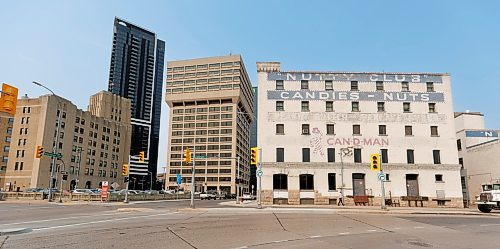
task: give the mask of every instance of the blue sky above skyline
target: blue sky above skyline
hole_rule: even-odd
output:
[[[31,84],[33,80],[42,82],[81,108],[86,109],[89,96],[107,87],[112,40],[113,18],[117,16],[157,33],[158,37],[166,42],[166,61],[241,53],[253,84],[257,85],[255,65],[256,61],[281,61],[283,70],[421,72],[448,72],[452,78],[454,111],[479,111],[485,114],[487,128],[500,129],[500,114],[495,107],[500,106],[498,73],[500,68],[500,2],[496,1],[311,1],[305,2],[285,1],[86,1],[4,1],[0,10],[0,81],[20,87],[20,93],[34,97],[47,93]],[[159,166],[165,165],[168,118],[167,106],[163,100],[160,143]]]

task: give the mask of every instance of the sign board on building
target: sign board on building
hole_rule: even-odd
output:
[[[312,101],[316,100],[333,101],[386,101],[388,102],[393,101],[430,102],[444,102],[444,94],[436,92],[423,93],[411,92],[363,92],[355,91],[357,92],[341,91],[310,91],[306,90],[302,91],[276,91],[272,90],[267,92],[267,96],[269,100],[301,100]]]
[[[483,131],[465,131],[466,137],[498,137],[498,132],[493,130],[487,130]]]
[[[434,74],[397,74],[385,73],[381,74],[375,73],[317,73],[295,72],[270,72],[268,75],[268,81],[275,80],[298,81],[304,80],[315,81],[333,80],[331,81],[348,81],[371,82],[382,81],[386,83],[398,83],[402,82],[419,83],[433,82],[434,83],[442,83],[442,75]]]

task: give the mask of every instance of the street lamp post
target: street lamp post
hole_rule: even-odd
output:
[[[77,150],[79,154],[77,168],[77,173],[76,180],[75,189],[78,189],[79,179],[80,166],[81,158],[82,149],[79,147],[78,146]]]
[[[52,93],[56,98],[58,102],[56,128],[56,138],[55,143],[53,147],[53,152],[56,156],[59,142],[59,138],[60,122],[62,110],[62,106],[58,96],[50,89],[39,82],[33,81],[32,83],[43,88],[44,88]],[[55,169],[56,167],[56,157],[52,155],[52,169],[50,170],[49,189],[48,193],[49,191],[48,202],[52,202],[53,193],[52,192],[54,181],[53,183]],[[58,109],[61,108],[61,110]]]
[[[236,181],[238,181],[236,185],[236,194],[237,192],[236,199],[236,203],[238,204],[242,203],[240,201],[240,184],[241,180],[239,174],[240,163],[240,159],[239,155],[235,158],[237,158],[237,175],[236,179],[239,179]]]

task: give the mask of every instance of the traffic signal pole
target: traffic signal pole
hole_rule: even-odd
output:
[[[196,156],[195,151],[196,149],[194,145],[193,148],[193,155],[195,155],[191,157],[193,165],[192,168],[192,176],[191,195],[191,199],[190,206],[193,210],[195,207],[194,199],[195,185],[195,160]]]
[[[381,185],[381,199],[382,197],[381,205],[381,209],[383,210],[387,210],[386,204],[385,201],[385,188],[384,184],[385,180],[385,174],[383,179],[382,177],[381,181],[380,179]],[[382,166],[382,152],[380,149],[379,155],[381,155],[379,159],[380,167],[380,174],[384,174]]]
[[[258,183],[257,198],[257,205],[260,210],[262,208],[261,199],[261,193],[262,189],[261,182],[262,182],[261,175],[258,175],[257,179]],[[259,154],[258,169],[261,170],[262,168],[262,148],[258,148]]]
[[[129,203],[128,196],[129,184],[130,180],[129,176],[129,172],[128,168],[127,169],[127,174],[128,175],[124,176],[128,178],[128,181],[126,183],[126,187],[125,198],[123,202],[125,203]],[[128,161],[127,168],[128,166],[129,168],[130,166],[131,157],[129,154]]]

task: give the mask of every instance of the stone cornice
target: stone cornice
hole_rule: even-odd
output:
[[[262,166],[264,168],[269,167],[285,169],[336,169],[340,170],[342,166],[340,162],[330,163],[324,163],[312,162],[308,163],[296,162],[272,163],[264,163],[263,161]],[[416,170],[442,170],[459,171],[461,167],[459,164],[383,164],[381,169],[388,170],[409,170],[407,171]],[[344,169],[369,170],[370,166],[366,163],[344,163]]]

